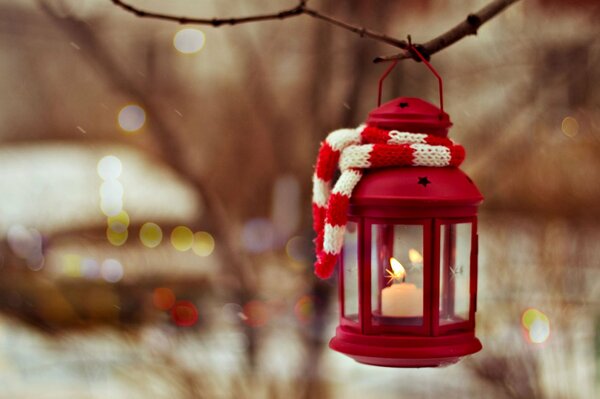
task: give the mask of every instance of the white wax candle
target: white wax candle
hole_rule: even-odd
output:
[[[407,283],[395,283],[390,286],[383,289],[382,292],[382,316],[405,317],[414,317],[423,316],[423,291],[421,288],[417,288],[416,285]]]

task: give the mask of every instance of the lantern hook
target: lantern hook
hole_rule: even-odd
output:
[[[416,54],[419,58],[428,68],[436,77],[438,81],[439,95],[440,109],[442,114],[444,113],[443,92],[443,81],[440,75],[435,69],[427,60],[417,49],[412,43],[409,35],[408,40],[408,44],[407,51],[411,53]],[[382,76],[380,77],[378,85],[378,99],[377,106],[379,107],[381,104],[382,88],[383,82],[397,64],[398,60],[396,59],[384,72]]]

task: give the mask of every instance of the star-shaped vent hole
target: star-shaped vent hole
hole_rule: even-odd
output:
[[[431,184],[431,182],[426,176],[424,177],[418,177],[418,183],[416,183],[424,186],[422,187],[427,187],[428,184]]]

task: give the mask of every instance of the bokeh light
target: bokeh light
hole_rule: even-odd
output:
[[[169,310],[174,306],[176,299],[175,295],[171,289],[163,287],[159,287],[154,290],[152,297],[153,303],[156,308],[162,310]]]
[[[127,241],[128,237],[128,231],[126,230],[119,232],[113,230],[109,227],[107,227],[106,232],[107,239],[110,243],[111,244],[115,246],[122,246]]]
[[[264,325],[268,322],[270,314],[269,313],[269,309],[267,304],[261,301],[257,300],[252,300],[244,305],[243,310],[243,319],[246,324],[252,327],[260,327]]]
[[[27,228],[21,225],[12,225],[7,232],[7,239],[10,249],[19,257],[26,260],[30,260],[34,261],[38,259],[42,256],[42,236],[35,228]]]
[[[314,315],[314,301],[311,296],[305,295],[300,298],[296,303],[294,307],[294,313],[296,317],[300,322],[305,323],[310,321]]]
[[[529,338],[533,343],[540,344],[544,342],[549,338],[550,334],[550,325],[548,320],[536,319],[532,324],[529,330]]]
[[[176,302],[174,306],[171,309],[171,318],[174,324],[181,327],[190,327],[196,324],[198,320],[199,316],[198,311],[196,307],[192,302],[185,300],[181,300]]]
[[[118,123],[121,128],[122,129],[128,132],[134,132],[142,128],[145,122],[146,118],[146,114],[143,108],[138,105],[131,104],[122,108],[118,115]]]
[[[122,171],[122,164],[119,158],[113,155],[109,155],[100,159],[97,165],[97,172],[100,177],[104,180],[108,180],[117,179],[120,175]]]
[[[181,251],[186,251],[192,248],[194,240],[194,235],[192,231],[188,227],[182,226],[178,226],[171,232],[171,243],[176,250]]]
[[[243,227],[241,240],[243,245],[249,252],[256,253],[265,252],[273,247],[275,239],[275,232],[272,224],[268,219],[262,218],[256,218],[248,221]]]
[[[115,283],[121,280],[124,274],[123,267],[121,263],[118,260],[109,258],[110,259],[105,259],[102,263],[101,268],[101,272],[102,278],[106,281],[111,283]]]
[[[521,322],[526,331],[527,331],[530,342],[540,344],[546,341],[550,335],[550,322],[548,317],[542,312],[537,309],[531,308],[524,312],[521,318]]]
[[[40,253],[33,256],[31,256],[26,259],[26,262],[27,266],[30,270],[37,271],[41,270],[44,266],[45,262],[45,257]]]
[[[97,165],[97,171],[99,175],[104,181],[100,188],[100,209],[107,217],[115,217],[123,211],[123,196],[124,190],[122,184],[116,179],[121,175],[122,169],[122,164],[119,158],[113,155],[109,155],[100,159]],[[111,227],[114,231],[122,234],[125,228]],[[127,226],[129,222],[127,215]]]
[[[534,308],[529,308],[522,314],[521,321],[522,324],[525,329],[530,329],[534,321],[538,319],[542,319],[546,321],[548,321],[548,319],[546,315],[540,311]]]
[[[211,255],[213,251],[215,246],[215,242],[213,237],[210,233],[206,232],[196,232],[194,235],[192,249],[195,254],[201,256],[207,256]]]
[[[117,215],[108,217],[107,222],[108,228],[118,233],[122,233],[126,231],[130,223],[130,219],[128,213],[124,211],[120,211]]]
[[[116,199],[121,200],[123,196],[124,192],[123,186],[118,180],[114,179],[110,179],[103,182],[100,188],[100,196],[102,200],[109,200]]]
[[[563,119],[561,126],[561,129],[564,135],[571,138],[577,135],[579,131],[579,123],[574,117],[568,116]]]
[[[144,223],[140,230],[139,234],[140,240],[144,246],[150,248],[154,248],[159,245],[162,241],[163,235],[161,228],[156,223],[148,222]]]
[[[186,54],[193,54],[199,52],[204,47],[205,39],[205,35],[201,30],[193,28],[185,28],[178,31],[174,36],[173,40],[173,44],[177,51]]]
[[[103,199],[101,201],[100,208],[103,214],[109,217],[116,216],[123,211],[123,203],[121,199],[111,199],[107,200]]]
[[[79,277],[81,274],[81,257],[76,254],[66,254],[62,256],[62,271],[66,276],[71,277]]]

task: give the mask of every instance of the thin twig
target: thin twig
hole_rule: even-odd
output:
[[[165,14],[144,10],[126,3],[120,0],[110,0],[117,6],[139,17],[146,18],[157,19],[175,22],[182,24],[191,24],[210,25],[217,27],[224,25],[234,25],[246,23],[289,18],[302,14],[305,6],[305,1],[301,1],[294,7],[277,12],[243,17],[225,18],[194,18],[182,16],[178,16]]]
[[[306,7],[302,7],[303,13],[310,16],[324,21],[357,34],[362,37],[367,37],[376,40],[404,49],[408,47],[407,41],[394,38],[381,33],[347,23],[321,13],[313,9]]]
[[[199,18],[182,16],[178,16],[148,11],[133,6],[121,0],[110,0],[117,6],[139,17],[163,20],[185,24],[210,25],[214,27],[218,27],[224,25],[237,25],[246,23],[267,21],[270,20],[281,20],[301,15],[307,15],[334,25],[357,34],[362,37],[366,37],[389,44],[402,49],[407,48],[406,41],[394,38],[378,32],[345,22],[306,6],[306,0],[300,1],[296,6],[273,13],[260,14],[242,17],[220,18]]]
[[[444,33],[422,44],[415,44],[415,46],[423,56],[427,59],[432,55],[448,47],[468,35],[476,35],[479,27],[501,12],[506,8],[519,0],[494,0],[475,13],[469,14],[465,20]],[[380,62],[412,58],[418,60],[418,58],[408,50],[405,50],[400,53],[388,56],[381,56],[374,59],[374,62]]]

